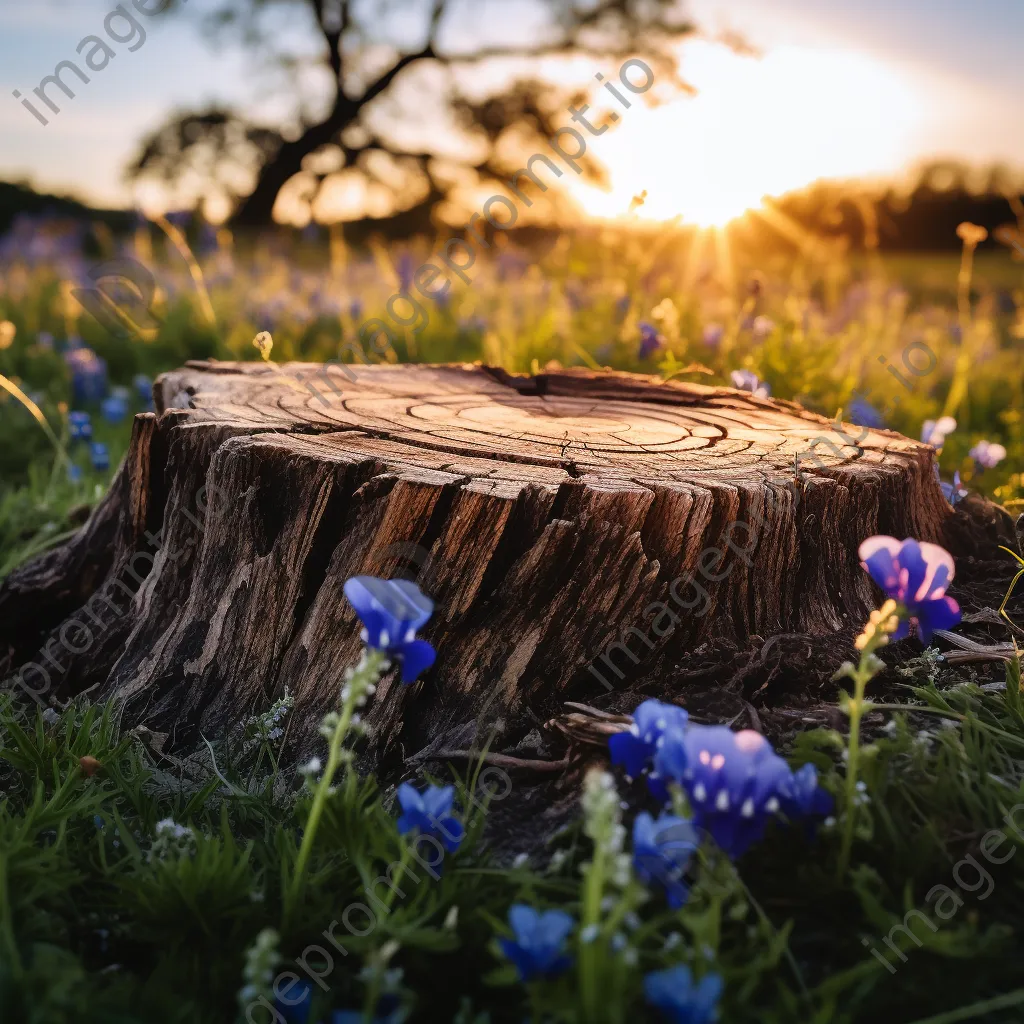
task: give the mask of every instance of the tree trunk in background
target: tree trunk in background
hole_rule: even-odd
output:
[[[336,704],[343,671],[358,657],[360,627],[341,590],[351,575],[416,576],[438,606],[423,634],[439,651],[436,666],[411,688],[385,679],[365,716],[372,763],[394,767],[416,752],[468,746],[478,730],[514,739],[573,697],[645,679],[654,694],[663,668],[709,638],[856,632],[876,598],[855,554],[860,541],[876,532],[948,542],[953,515],[933,476],[934,450],[890,432],[837,426],[794,405],[735,391],[623,374],[569,370],[522,378],[482,366],[358,366],[351,381],[337,366],[194,362],[157,380],[157,415],[137,416],[130,452],[108,496],[75,539],[18,570],[0,586],[0,634],[12,672],[28,660],[40,667],[21,676],[48,700],[85,691],[122,702],[126,722],[170,734],[167,750],[193,748],[202,735],[222,735],[287,691],[296,698],[286,756],[303,756],[315,747],[319,720]]]

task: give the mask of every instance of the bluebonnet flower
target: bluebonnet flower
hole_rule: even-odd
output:
[[[527,905],[515,904],[510,909],[508,917],[515,939],[500,939],[499,944],[504,954],[516,966],[521,980],[526,981],[539,976],[552,976],[564,971],[572,961],[564,951],[566,940],[573,927],[573,921],[570,915],[560,910],[539,911]]]
[[[622,765],[627,775],[631,777],[638,777],[654,756],[659,742],[666,730],[673,727],[681,729],[685,728],[688,718],[687,712],[679,706],[652,699],[640,703],[633,715],[633,723],[628,730],[613,735],[608,739],[612,765]]]
[[[754,396],[763,398],[770,396],[770,387],[759,379],[756,374],[748,370],[734,370],[729,374],[734,388],[751,392]]]
[[[641,321],[638,326],[640,330],[641,338],[638,350],[639,359],[647,359],[662,346],[662,338],[656,327],[647,321]]]
[[[441,787],[429,784],[421,794],[410,783],[403,783],[397,789],[397,797],[404,813],[398,818],[397,825],[399,832],[404,835],[416,830],[423,835],[432,835],[440,841],[449,852],[454,852],[464,837],[464,827],[451,812],[454,799],[454,786]]]
[[[81,467],[76,464],[72,463],[68,465],[67,473],[69,481],[76,483],[82,480],[83,472]]]
[[[687,819],[663,813],[656,821],[649,813],[642,812],[635,818],[633,830],[634,869],[639,880],[646,884],[656,881],[664,887],[670,908],[677,909],[685,903],[690,890],[682,879],[691,857],[699,845],[699,837],[692,824]]]
[[[724,328],[721,324],[715,323],[710,323],[704,327],[702,336],[704,344],[714,348],[719,345],[724,335]]]
[[[312,1006],[313,990],[311,983],[304,980],[299,980],[288,986],[286,993],[289,997],[286,1003],[279,995],[274,1002],[274,1007],[278,1015],[288,1024],[308,1024]]]
[[[70,431],[70,436],[72,440],[90,440],[92,436],[92,426],[90,417],[87,412],[73,411],[68,414],[68,419]]]
[[[712,973],[705,976],[695,986],[690,969],[683,964],[675,967],[650,973],[644,977],[644,992],[647,1003],[659,1009],[665,1018],[673,1024],[710,1024],[718,1018],[717,1007],[724,987],[720,975]]]
[[[783,808],[778,788],[792,775],[788,764],[774,752],[765,737],[751,730],[733,731],[726,726],[690,725],[687,730],[667,732],[654,760],[658,777],[680,783],[686,791],[694,812],[694,825],[707,831],[730,858],[736,859],[763,836],[769,818]]]
[[[428,621],[433,611],[433,602],[423,594],[414,582],[403,580],[385,580],[370,576],[357,576],[349,579],[344,586],[344,594],[353,607],[364,626],[361,636],[368,647],[386,652],[388,656],[400,660],[402,683],[409,684],[434,663],[437,654],[428,641],[415,639],[415,632]]]
[[[92,442],[90,445],[90,458],[94,470],[100,471],[109,469],[110,463],[109,452],[106,444],[99,442]]]
[[[824,818],[831,814],[834,806],[834,801],[830,793],[819,785],[816,766],[806,762],[800,769],[792,772],[778,784],[778,793],[783,814],[791,820]]]
[[[974,462],[976,471],[977,472],[992,468],[1005,458],[1008,453],[1003,445],[985,440],[980,440],[968,453]]]
[[[399,279],[400,289],[401,293],[408,293],[412,287],[415,268],[415,263],[412,257],[409,253],[402,253],[399,257],[396,263],[396,272]]]
[[[65,362],[71,374],[73,398],[77,404],[99,401],[107,392],[107,370],[105,361],[101,359],[91,349],[83,348],[70,348],[64,355]]]
[[[762,315],[758,315],[753,321],[751,328],[753,336],[757,340],[763,340],[771,334],[775,328],[775,324],[769,317]]]
[[[921,441],[938,449],[943,447],[946,436],[954,431],[957,425],[956,420],[949,416],[943,416],[936,420],[926,420],[922,426]]]
[[[944,496],[950,504],[955,507],[968,493],[962,486],[959,470],[954,472],[952,483],[943,482],[939,476],[939,472],[937,464],[934,469],[936,477],[939,481],[940,487]]]
[[[113,393],[101,401],[101,412],[105,420],[110,423],[115,424],[122,422],[128,413],[128,403],[126,398],[122,395]]]
[[[891,637],[898,640],[908,636],[911,622],[916,623],[922,643],[928,644],[935,629],[950,629],[960,621],[960,610],[956,601],[944,595],[947,586],[954,576],[953,558],[941,546],[912,539],[900,541],[893,537],[881,535],[868,538],[859,546],[859,555],[862,565],[888,597],[896,602],[900,624]]]
[[[152,401],[152,392],[153,382],[151,378],[144,374],[137,374],[133,379],[132,383],[138,396],[144,404]]]
[[[850,423],[869,428],[880,428],[885,425],[881,414],[877,409],[864,399],[859,397],[850,402]]]

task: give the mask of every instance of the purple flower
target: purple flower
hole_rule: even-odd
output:
[[[657,777],[675,781],[685,788],[694,812],[694,825],[709,832],[721,849],[732,859],[737,858],[763,836],[769,818],[783,808],[779,788],[792,774],[786,762],[774,752],[766,738],[751,730],[733,731],[725,726],[690,725],[685,732],[676,730],[666,734],[655,758]]]
[[[662,338],[656,327],[650,323],[642,320],[638,325],[640,330],[641,336],[638,352],[640,360],[647,359],[662,346]]]
[[[721,324],[715,323],[710,323],[704,327],[702,336],[704,344],[715,349],[719,345],[724,335],[724,328]]]
[[[759,379],[751,370],[733,370],[729,376],[735,389],[751,392],[754,396],[763,398],[770,396],[770,387]]]
[[[699,845],[699,835],[687,819],[663,813],[656,821],[649,813],[642,812],[634,819],[633,842],[634,869],[639,880],[649,886],[654,880],[664,887],[670,908],[677,909],[684,904],[689,894],[689,888],[682,879],[691,857]]]
[[[758,315],[753,321],[751,328],[753,336],[757,340],[763,340],[769,336],[775,329],[775,324],[769,317],[762,315]]]
[[[625,318],[629,310],[631,304],[632,298],[629,294],[619,297],[615,304],[616,319],[619,323]]]
[[[651,699],[641,703],[634,712],[632,724],[628,730],[616,734],[608,738],[612,765],[622,765],[627,775],[631,777],[638,777],[653,759],[662,736],[668,728],[684,729],[688,720],[687,711],[675,705]]]
[[[900,624],[892,637],[897,640],[908,636],[911,623],[915,623],[922,642],[928,644],[935,629],[950,629],[958,623],[961,617],[958,603],[944,594],[954,575],[953,558],[941,546],[912,539],[900,540],[882,535],[869,538],[859,546],[859,556],[863,566],[887,597],[897,602]]]
[[[92,442],[90,445],[90,458],[94,470],[101,471],[109,469],[110,465],[109,451],[106,444],[99,442]]]
[[[79,411],[73,411],[68,414],[68,420],[71,440],[81,440],[86,441],[91,439],[92,435],[92,426],[90,417],[87,412]]]
[[[791,820],[824,818],[833,812],[834,802],[830,793],[818,784],[817,770],[813,764],[805,763],[802,767],[783,779],[777,788],[783,814]]]
[[[955,418],[948,416],[943,416],[936,420],[926,420],[922,428],[921,441],[938,449],[943,447],[946,436],[954,431],[957,425]]]
[[[386,652],[388,656],[400,660],[402,683],[409,684],[433,665],[437,653],[428,641],[415,639],[415,632],[428,621],[433,611],[433,602],[423,594],[414,582],[403,580],[385,580],[370,576],[355,576],[346,581],[343,589],[346,597],[363,623],[362,639],[368,647]]]
[[[400,292],[406,295],[410,290],[413,283],[413,278],[415,270],[415,263],[412,257],[409,253],[402,253],[399,257],[396,264],[396,272],[399,280]]]
[[[850,404],[850,423],[869,428],[879,428],[884,427],[884,422],[880,413],[867,400],[857,397]]]
[[[686,965],[679,966],[647,974],[644,979],[644,992],[647,1003],[659,1009],[666,1020],[674,1024],[710,1024],[718,1018],[717,1006],[724,988],[720,975],[712,973],[703,977],[699,983],[694,985],[691,971]]]
[[[992,468],[1005,458],[1008,453],[1003,445],[982,440],[969,450],[969,455],[974,461],[977,472]]]
[[[959,470],[954,472],[953,479],[951,483],[940,480],[938,467],[936,464],[935,469],[935,475],[938,480],[943,494],[948,502],[954,507],[966,496],[968,492],[962,488]]]
[[[560,910],[539,911],[527,905],[515,904],[510,908],[508,917],[515,939],[500,939],[499,944],[504,954],[516,967],[522,982],[537,977],[549,977],[562,972],[569,966],[571,959],[564,951],[566,940],[573,927],[573,920],[570,915]]]
[[[430,785],[421,793],[408,783],[403,783],[397,789],[397,797],[403,811],[397,822],[398,831],[404,835],[414,831],[420,834],[435,836],[449,852],[454,852],[464,837],[464,827],[451,812],[454,799],[454,786],[441,787]]]

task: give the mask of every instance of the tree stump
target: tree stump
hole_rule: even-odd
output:
[[[572,699],[589,699],[627,681],[656,680],[663,667],[709,637],[745,638],[797,631],[814,635],[857,629],[876,600],[856,556],[858,542],[877,532],[941,542],[951,513],[933,474],[934,450],[894,433],[832,423],[795,405],[733,390],[620,373],[562,370],[524,377],[480,365],[354,367],[354,372],[311,364],[193,362],[160,378],[154,387],[157,413],[136,416],[129,454],[107,496],[75,538],[18,570],[0,586],[0,638],[19,684],[53,700],[83,692],[120,701],[126,720],[170,735],[166,750],[185,749],[238,724],[288,691],[296,699],[288,746],[298,756],[311,749],[322,714],[336,705],[343,670],[358,657],[360,627],[341,592],[353,574],[416,578],[437,606],[423,634],[440,652],[434,668],[411,688],[386,679],[366,713],[370,756],[377,765],[426,751],[464,745],[479,723],[526,723]]]

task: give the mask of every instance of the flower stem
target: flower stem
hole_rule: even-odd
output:
[[[382,651],[368,649],[352,673],[343,691],[342,709],[329,740],[328,759],[322,776],[317,785],[303,835],[290,884],[285,895],[284,906],[285,920],[289,918],[304,887],[306,869],[326,802],[331,790],[333,780],[339,766],[344,759],[343,748],[356,708],[363,702],[368,686],[376,684],[388,664],[386,657]]]
[[[849,666],[849,673],[854,683],[854,696],[848,701],[847,709],[850,721],[848,743],[844,800],[845,810],[841,849],[838,867],[838,876],[841,882],[848,869],[855,827],[859,753],[860,749],[860,724],[866,707],[864,697],[866,686],[882,665],[873,652],[888,642],[888,634],[896,625],[896,617],[890,618],[896,606],[888,601],[879,612],[872,613],[872,618],[862,637],[858,638],[857,645],[861,650],[861,657],[856,668]]]
[[[604,851],[599,843],[595,845],[593,861],[586,867],[580,932],[581,938],[590,929],[599,926],[605,869]],[[587,1021],[598,1020],[597,962],[599,937],[595,936],[589,941],[580,940],[580,973],[581,1002],[584,1010],[583,1019]]]

